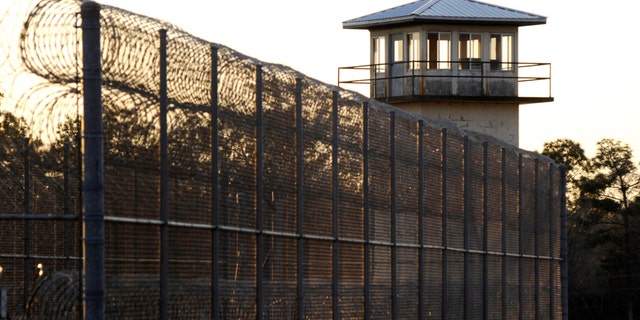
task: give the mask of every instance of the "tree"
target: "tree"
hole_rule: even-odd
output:
[[[24,158],[28,153],[31,166],[36,166],[42,162],[42,158],[38,150],[42,145],[42,141],[35,139],[30,139],[30,131],[24,119],[18,117],[6,111],[0,111],[0,210],[7,212],[21,212],[23,207],[22,198],[17,195],[23,195],[24,179]]]
[[[633,194],[637,194],[638,180],[638,176],[636,172],[636,167],[632,160],[633,156],[632,151],[629,145],[612,139],[603,139],[597,143],[597,152],[593,160],[593,168],[599,172],[594,179],[596,183],[594,186],[601,191],[603,196],[611,199],[621,204],[623,210],[627,210],[629,206],[629,197]]]
[[[34,155],[37,153],[33,152],[37,150],[42,146],[42,142],[38,139],[30,139],[31,134],[28,126],[23,118],[17,117],[11,113],[0,110],[0,154],[1,156],[0,161],[4,161],[10,155],[16,152],[24,151],[25,139],[29,139],[29,151]]]
[[[638,193],[638,178],[637,169],[632,160],[633,156],[631,148],[627,144],[611,139],[603,139],[597,143],[597,152],[593,160],[593,166],[598,172],[589,185],[594,189],[589,191],[595,191],[600,193],[600,204],[613,204],[610,213],[604,220],[610,223],[612,227],[605,235],[613,243],[612,250],[605,257],[605,267],[618,272],[622,272],[624,276],[619,281],[624,281],[623,285],[629,289],[633,289],[638,282],[635,275],[640,271],[633,267],[633,261],[637,260],[637,253],[632,250],[631,241],[631,228],[629,200]],[[634,295],[625,297],[628,304],[628,310],[629,318],[633,318],[633,304],[635,299]]]
[[[552,159],[557,163],[564,164],[567,169],[567,179],[568,185],[567,187],[569,206],[573,207],[579,195],[579,181],[589,173],[589,160],[586,156],[584,150],[580,144],[569,139],[558,139],[554,141],[544,143],[542,154]]]
[[[571,310],[582,310],[576,313],[572,312],[573,316],[594,318],[611,317],[617,318],[626,317],[632,320],[634,311],[639,306],[634,290],[640,283],[635,275],[640,274],[637,235],[640,230],[638,213],[640,205],[637,199],[639,182],[637,168],[633,161],[633,153],[628,145],[613,139],[603,139],[598,142],[595,157],[588,159],[579,144],[567,139],[560,139],[545,144],[544,154],[567,166],[568,172],[567,178],[570,203],[568,207],[570,287],[572,305]],[[614,310],[607,310],[605,306],[612,306],[621,303],[625,304]]]

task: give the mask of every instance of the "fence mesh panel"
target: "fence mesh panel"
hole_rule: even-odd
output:
[[[106,316],[110,319],[157,319],[165,309],[169,318],[270,319],[390,319],[561,318],[562,314],[561,249],[562,171],[548,159],[440,121],[422,119],[360,95],[316,81],[285,66],[264,63],[228,48],[199,39],[168,23],[108,6],[101,6],[102,103],[105,138],[104,157]],[[9,316],[35,319],[47,316],[73,319],[82,317],[82,187],[81,183],[82,53],[79,1],[68,0],[17,1],[0,20],[0,75],[0,121],[22,129],[0,135],[0,289],[6,289]],[[161,28],[167,32],[168,172],[167,186],[162,186],[159,37]],[[168,269],[168,286],[164,288],[158,278]],[[167,253],[160,240],[165,229],[168,236]],[[217,106],[213,104],[211,88],[217,85]],[[167,203],[168,221],[162,221],[163,203]],[[163,290],[168,290],[169,300],[162,303]]]

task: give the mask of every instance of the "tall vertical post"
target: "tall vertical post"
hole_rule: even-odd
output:
[[[298,320],[305,320],[304,303],[305,298],[304,281],[304,195],[303,191],[304,179],[304,148],[303,133],[302,92],[302,78],[296,78],[296,114],[295,118],[296,122],[296,201],[297,231],[298,235],[297,242],[297,306]]]
[[[442,233],[441,237],[442,247],[441,275],[442,289],[442,319],[447,319],[448,317],[447,313],[448,303],[447,294],[448,294],[447,271],[447,254],[448,250],[447,233],[447,216],[448,212],[447,203],[447,180],[448,182],[447,169],[448,162],[447,155],[447,129],[443,128],[441,131],[441,200],[441,227]]]
[[[30,240],[31,236],[30,225],[30,221],[28,218],[24,220],[24,254],[23,277],[24,275],[23,284],[23,300],[24,310],[26,313],[29,299],[30,285],[30,272],[31,266],[29,265],[30,259],[30,246],[31,248]],[[23,139],[24,175],[24,179],[23,210],[25,216],[30,215],[31,196],[30,187],[31,183],[30,166],[30,154],[29,150],[30,146],[30,138],[26,137]]]
[[[70,145],[68,141],[65,141],[63,148],[63,179],[64,201],[64,207],[63,211],[65,216],[70,216],[70,170],[69,161],[70,155]],[[64,270],[69,272],[70,250],[70,232],[71,220],[65,219],[64,226],[64,254],[65,258],[64,263]]]
[[[398,319],[398,286],[397,255],[398,257],[397,248],[397,210],[396,177],[396,143],[395,130],[396,132],[395,112],[391,111],[389,114],[390,128],[389,134],[390,152],[390,204],[391,248],[391,281],[392,315],[392,319]]]
[[[489,319],[489,266],[488,262],[489,258],[489,212],[488,208],[489,196],[489,157],[488,142],[484,141],[482,145],[483,147],[483,172],[482,177],[483,189],[482,193],[483,201],[482,209],[483,219],[483,252],[484,250],[483,259],[483,319]]]
[[[507,293],[508,287],[507,270],[508,272],[507,243],[507,186],[508,188],[507,179],[507,166],[506,162],[507,158],[506,154],[506,150],[503,146],[501,149],[501,220],[502,228],[501,232],[502,236],[501,240],[502,252],[502,302],[502,319],[507,319],[508,295]]]
[[[502,320],[507,319],[507,313],[508,299],[507,291],[509,287],[507,276],[507,225],[507,150],[501,147],[500,151],[502,167],[500,168],[501,172],[500,176],[502,185],[501,187],[502,191],[500,197],[502,220],[502,285]]]
[[[219,221],[220,209],[220,199],[219,154],[219,128],[218,121],[219,117],[218,100],[218,48],[213,44],[210,45],[211,63],[211,81],[210,94],[211,106],[210,110],[211,114],[211,191],[211,214],[212,234],[211,245],[212,249],[211,258],[211,319],[218,319],[220,316],[220,269],[219,265],[220,237]]]
[[[77,131],[75,138],[77,148],[76,151],[76,163],[77,167],[76,171],[77,177],[77,184],[75,185],[79,200],[76,204],[74,213],[77,218],[76,222],[78,223],[77,227],[81,228],[83,223],[82,219],[83,215],[84,201],[84,182],[82,178],[83,163],[84,159],[82,155],[84,149],[83,146],[83,133],[81,129],[82,120],[80,119],[80,115],[77,115],[76,121]],[[83,298],[84,294],[83,289],[85,285],[85,279],[82,277],[83,273],[84,263],[78,263],[76,269],[78,276],[78,287],[79,289],[75,298],[77,299],[78,305],[83,305]],[[79,231],[76,237],[76,249],[80,257],[84,262],[84,248],[83,233]],[[83,312],[78,312],[78,319],[83,319]]]
[[[418,261],[418,286],[419,302],[418,306],[419,320],[425,319],[426,313],[426,295],[425,284],[426,270],[425,266],[426,260],[425,254],[424,223],[424,213],[425,215],[424,200],[425,192],[424,185],[425,181],[424,172],[424,120],[418,120],[418,139],[417,143],[418,153],[418,188],[417,192],[418,196],[418,240],[419,244]]]
[[[535,257],[534,266],[534,275],[535,283],[534,288],[535,320],[540,318],[540,254],[539,242],[540,238],[539,234],[540,230],[539,226],[540,222],[539,216],[541,215],[539,193],[540,193],[539,168],[539,160],[535,158],[534,169],[534,206],[535,210],[534,219],[534,253]]]
[[[339,264],[340,245],[339,240],[339,164],[338,160],[339,154],[338,125],[339,125],[338,112],[338,91],[333,91],[332,94],[332,182],[333,194],[332,201],[333,247],[332,268],[333,272],[332,287],[332,293],[333,319],[340,319],[339,296],[340,295],[339,284],[340,275]]]
[[[555,216],[553,215],[554,209],[554,196],[559,189],[554,183],[556,175],[555,164],[553,163],[548,163],[549,177],[549,188],[547,192],[548,206],[549,213],[550,213],[548,221],[549,225],[549,256],[551,257],[549,269],[549,285],[551,293],[549,297],[550,315],[550,319],[553,320],[557,319],[556,314],[556,286],[557,284],[555,280],[556,271],[555,264],[557,263],[556,256],[557,252],[555,251],[556,239],[557,234],[555,230],[556,226]]]
[[[561,164],[560,169],[559,193],[560,197],[561,223],[560,228],[561,236],[561,266],[560,270],[561,274],[562,296],[562,319],[567,320],[569,316],[568,304],[569,300],[568,281],[568,246],[567,211],[566,207],[567,203],[566,192],[566,183],[567,167]]]
[[[471,267],[469,248],[470,250],[470,243],[469,234],[470,226],[471,204],[470,175],[470,157],[469,138],[466,134],[463,141],[463,247],[464,245],[463,270],[464,291],[463,300],[463,318],[466,319],[471,315],[470,310],[470,284],[471,280],[470,273],[470,265]]]
[[[105,311],[104,295],[105,281],[104,220],[104,166],[103,131],[101,88],[102,81],[101,66],[100,31],[100,5],[93,1],[82,3],[81,10],[83,37],[83,67],[84,111],[84,183],[83,187],[84,205],[84,270],[85,280],[84,311],[86,319],[99,320],[104,319]]]
[[[519,247],[519,292],[518,296],[519,306],[519,320],[525,320],[525,288],[524,265],[525,261],[524,254],[524,241],[525,237],[524,228],[524,189],[523,154],[519,152],[518,157],[518,207],[519,225],[518,229]]]
[[[364,319],[366,320],[371,319],[371,313],[372,309],[371,300],[371,261],[370,224],[370,205],[369,182],[369,106],[367,102],[363,102],[362,106],[363,116],[363,130],[362,134],[363,142],[362,148],[363,156],[363,219],[364,257]]]
[[[160,319],[165,320],[168,318],[168,305],[169,299],[168,276],[169,254],[168,216],[169,180],[168,143],[168,125],[167,121],[168,105],[167,82],[167,29],[159,29],[160,43],[160,57],[159,66],[160,70],[159,74],[160,78],[159,88],[160,108],[160,218],[161,222],[160,231],[160,293],[159,310]]]
[[[256,65],[256,214],[256,228],[257,232],[256,239],[256,320],[262,319],[263,315],[264,290],[263,290],[264,260],[264,235],[263,231],[264,213],[264,142],[263,105],[263,78],[261,65]]]

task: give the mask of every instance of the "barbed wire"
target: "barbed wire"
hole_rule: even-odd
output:
[[[241,113],[252,114],[255,100],[255,67],[260,64],[263,68],[265,83],[265,108],[281,107],[285,92],[292,94],[293,90],[281,90],[284,85],[293,88],[296,78],[302,78],[306,85],[305,101],[311,111],[330,105],[330,92],[339,88],[322,83],[283,65],[264,63],[220,44],[214,44],[191,35],[180,28],[160,20],[131,13],[115,7],[102,6],[101,27],[102,65],[105,103],[104,109],[135,108],[141,119],[153,119],[157,109],[159,86],[159,29],[167,29],[168,93],[170,101],[175,108],[193,106],[210,107],[211,45],[218,47],[219,65],[219,93],[221,105],[231,106]],[[0,90],[5,96],[0,107],[26,119],[36,135],[50,141],[55,139],[56,125],[68,118],[76,118],[81,112],[81,38],[79,10],[80,0],[32,0],[11,6],[0,22],[2,39],[7,39],[0,47],[0,55],[6,58],[0,64]],[[369,99],[355,92],[340,90],[340,99],[356,105]],[[449,128],[450,132],[465,133],[454,125],[445,121],[431,121],[432,126]],[[134,94],[137,98],[132,100],[129,94]],[[345,119],[354,118],[345,114]],[[177,123],[184,119],[173,119]]]

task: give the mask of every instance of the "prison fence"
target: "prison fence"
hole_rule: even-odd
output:
[[[509,146],[489,137],[461,130],[447,122],[420,118],[349,91],[326,85],[284,66],[260,62],[221,45],[198,39],[167,23],[107,6],[82,5],[71,0],[43,0],[23,8],[24,20],[3,19],[3,32],[17,31],[14,44],[3,44],[5,78],[33,77],[34,86],[5,88],[3,105],[34,128],[44,145],[37,149],[30,140],[3,138],[0,188],[0,291],[3,296],[0,318],[55,319],[100,318],[127,319],[566,319],[566,234],[564,222],[564,171],[547,158]],[[103,193],[87,183],[88,173],[80,171],[102,161]],[[104,210],[98,220],[88,216],[86,199],[98,195]],[[94,223],[101,223],[104,253],[96,261]],[[83,148],[79,140],[83,116]],[[86,306],[103,303],[103,310]],[[83,110],[97,101],[98,108]],[[99,52],[88,46],[100,43]]]

